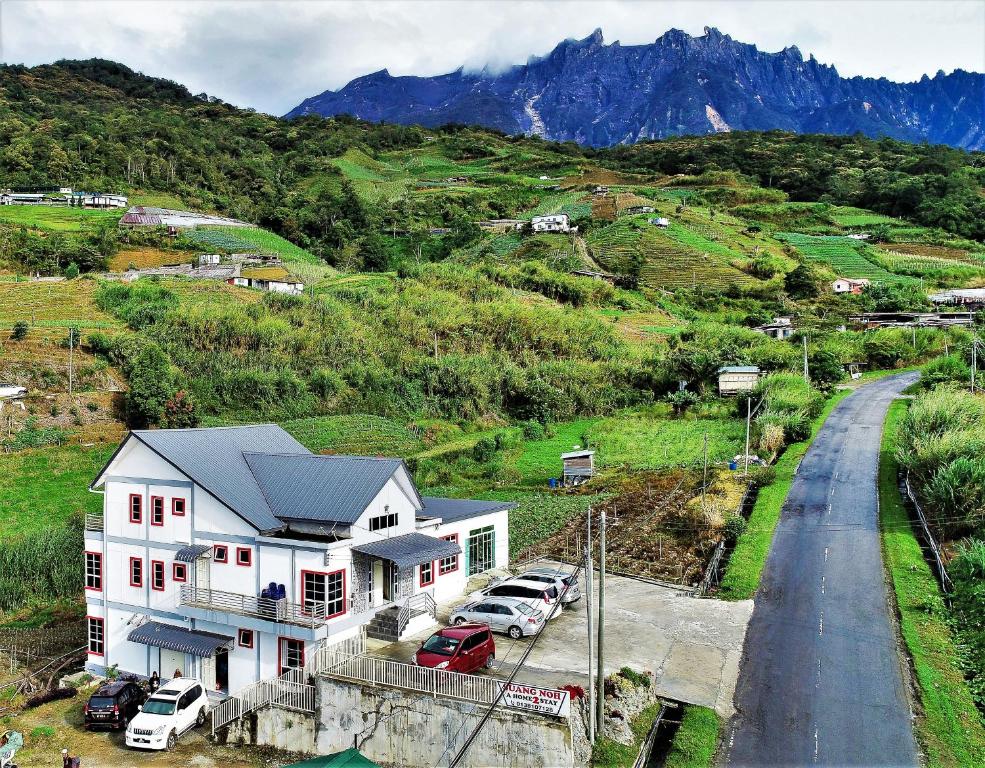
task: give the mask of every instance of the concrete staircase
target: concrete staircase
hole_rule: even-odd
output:
[[[433,599],[429,593],[421,593],[407,599],[404,603],[388,607],[378,612],[366,627],[367,637],[388,642],[395,642],[410,634],[413,634],[433,624],[436,618],[436,607]]]

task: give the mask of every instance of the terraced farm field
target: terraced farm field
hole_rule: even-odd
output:
[[[831,220],[839,226],[848,228],[865,227],[885,224],[890,225],[899,225],[900,220],[864,209],[845,206],[839,206],[834,208],[830,215]]]
[[[962,260],[914,254],[880,248],[872,251],[874,260],[888,270],[896,273],[924,277],[928,277],[945,275],[966,279],[985,275],[985,263],[972,259]]]
[[[639,244],[642,233],[640,226],[630,219],[623,220],[592,232],[587,239],[587,243],[596,259],[610,272],[625,274],[631,274],[634,265],[640,258]]]
[[[860,251],[866,247],[855,240],[840,236],[816,236],[797,233],[778,233],[777,238],[788,243],[797,249],[805,258],[822,263],[830,267],[839,276],[858,279],[863,278],[878,282],[909,282],[912,278],[894,274],[864,257]]]
[[[309,449],[317,453],[367,455],[407,456],[422,449],[422,443],[419,436],[402,424],[384,417],[367,414],[355,414],[306,418],[284,422],[281,426]]]
[[[640,281],[647,286],[668,290],[706,288],[721,290],[733,284],[748,285],[758,282],[753,277],[732,266],[715,255],[708,252],[697,252],[654,228],[644,233],[639,244],[646,260],[640,272]]]

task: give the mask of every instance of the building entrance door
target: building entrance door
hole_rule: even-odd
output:
[[[395,565],[392,561],[386,560],[383,563],[383,598],[384,602],[390,602],[396,599],[399,583],[399,572]]]

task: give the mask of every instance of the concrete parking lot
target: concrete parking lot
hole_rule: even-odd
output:
[[[605,666],[607,675],[625,666],[654,673],[658,693],[670,698],[714,708],[724,717],[733,714],[733,698],[746,629],[752,613],[753,601],[729,602],[691,597],[681,591],[643,580],[609,575],[606,579]],[[588,663],[587,605],[584,598],[550,621],[517,679],[521,681],[555,687],[566,684],[587,685]],[[496,635],[497,665],[490,673],[503,678],[509,674],[531,640],[512,641],[504,635]],[[409,662],[420,644],[433,630],[428,630],[403,641],[372,650],[371,654]],[[453,609],[465,601],[461,599],[439,607],[438,620],[445,623]]]

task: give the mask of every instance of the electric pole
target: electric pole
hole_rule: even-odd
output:
[[[587,622],[588,630],[588,689],[589,729],[589,740],[593,745],[595,741],[595,723],[594,704],[595,698],[593,668],[593,614],[594,610],[593,603],[593,575],[592,554],[591,521],[592,511],[589,507],[588,516],[588,541],[585,551],[586,593]]]
[[[708,435],[705,431],[703,445],[703,473],[702,496],[702,511],[706,513],[706,493],[708,470],[708,457],[707,453],[708,449]]]
[[[971,381],[971,392],[975,393],[976,381],[977,355],[977,335],[973,336],[972,349]]]
[[[803,373],[805,382],[809,384],[810,383],[809,374],[808,358],[807,339],[806,334],[803,338]]]
[[[604,690],[604,607],[606,556],[606,533],[607,517],[606,510],[603,506],[601,514],[600,541],[600,552],[599,604],[596,697],[596,733],[601,737],[604,733],[604,703],[605,697]]]
[[[68,394],[71,399],[73,392],[73,361],[75,327],[69,327],[69,354],[68,387]]]
[[[746,431],[745,441],[744,464],[744,477],[748,476],[750,441],[751,411],[751,397],[747,397],[747,408]]]

